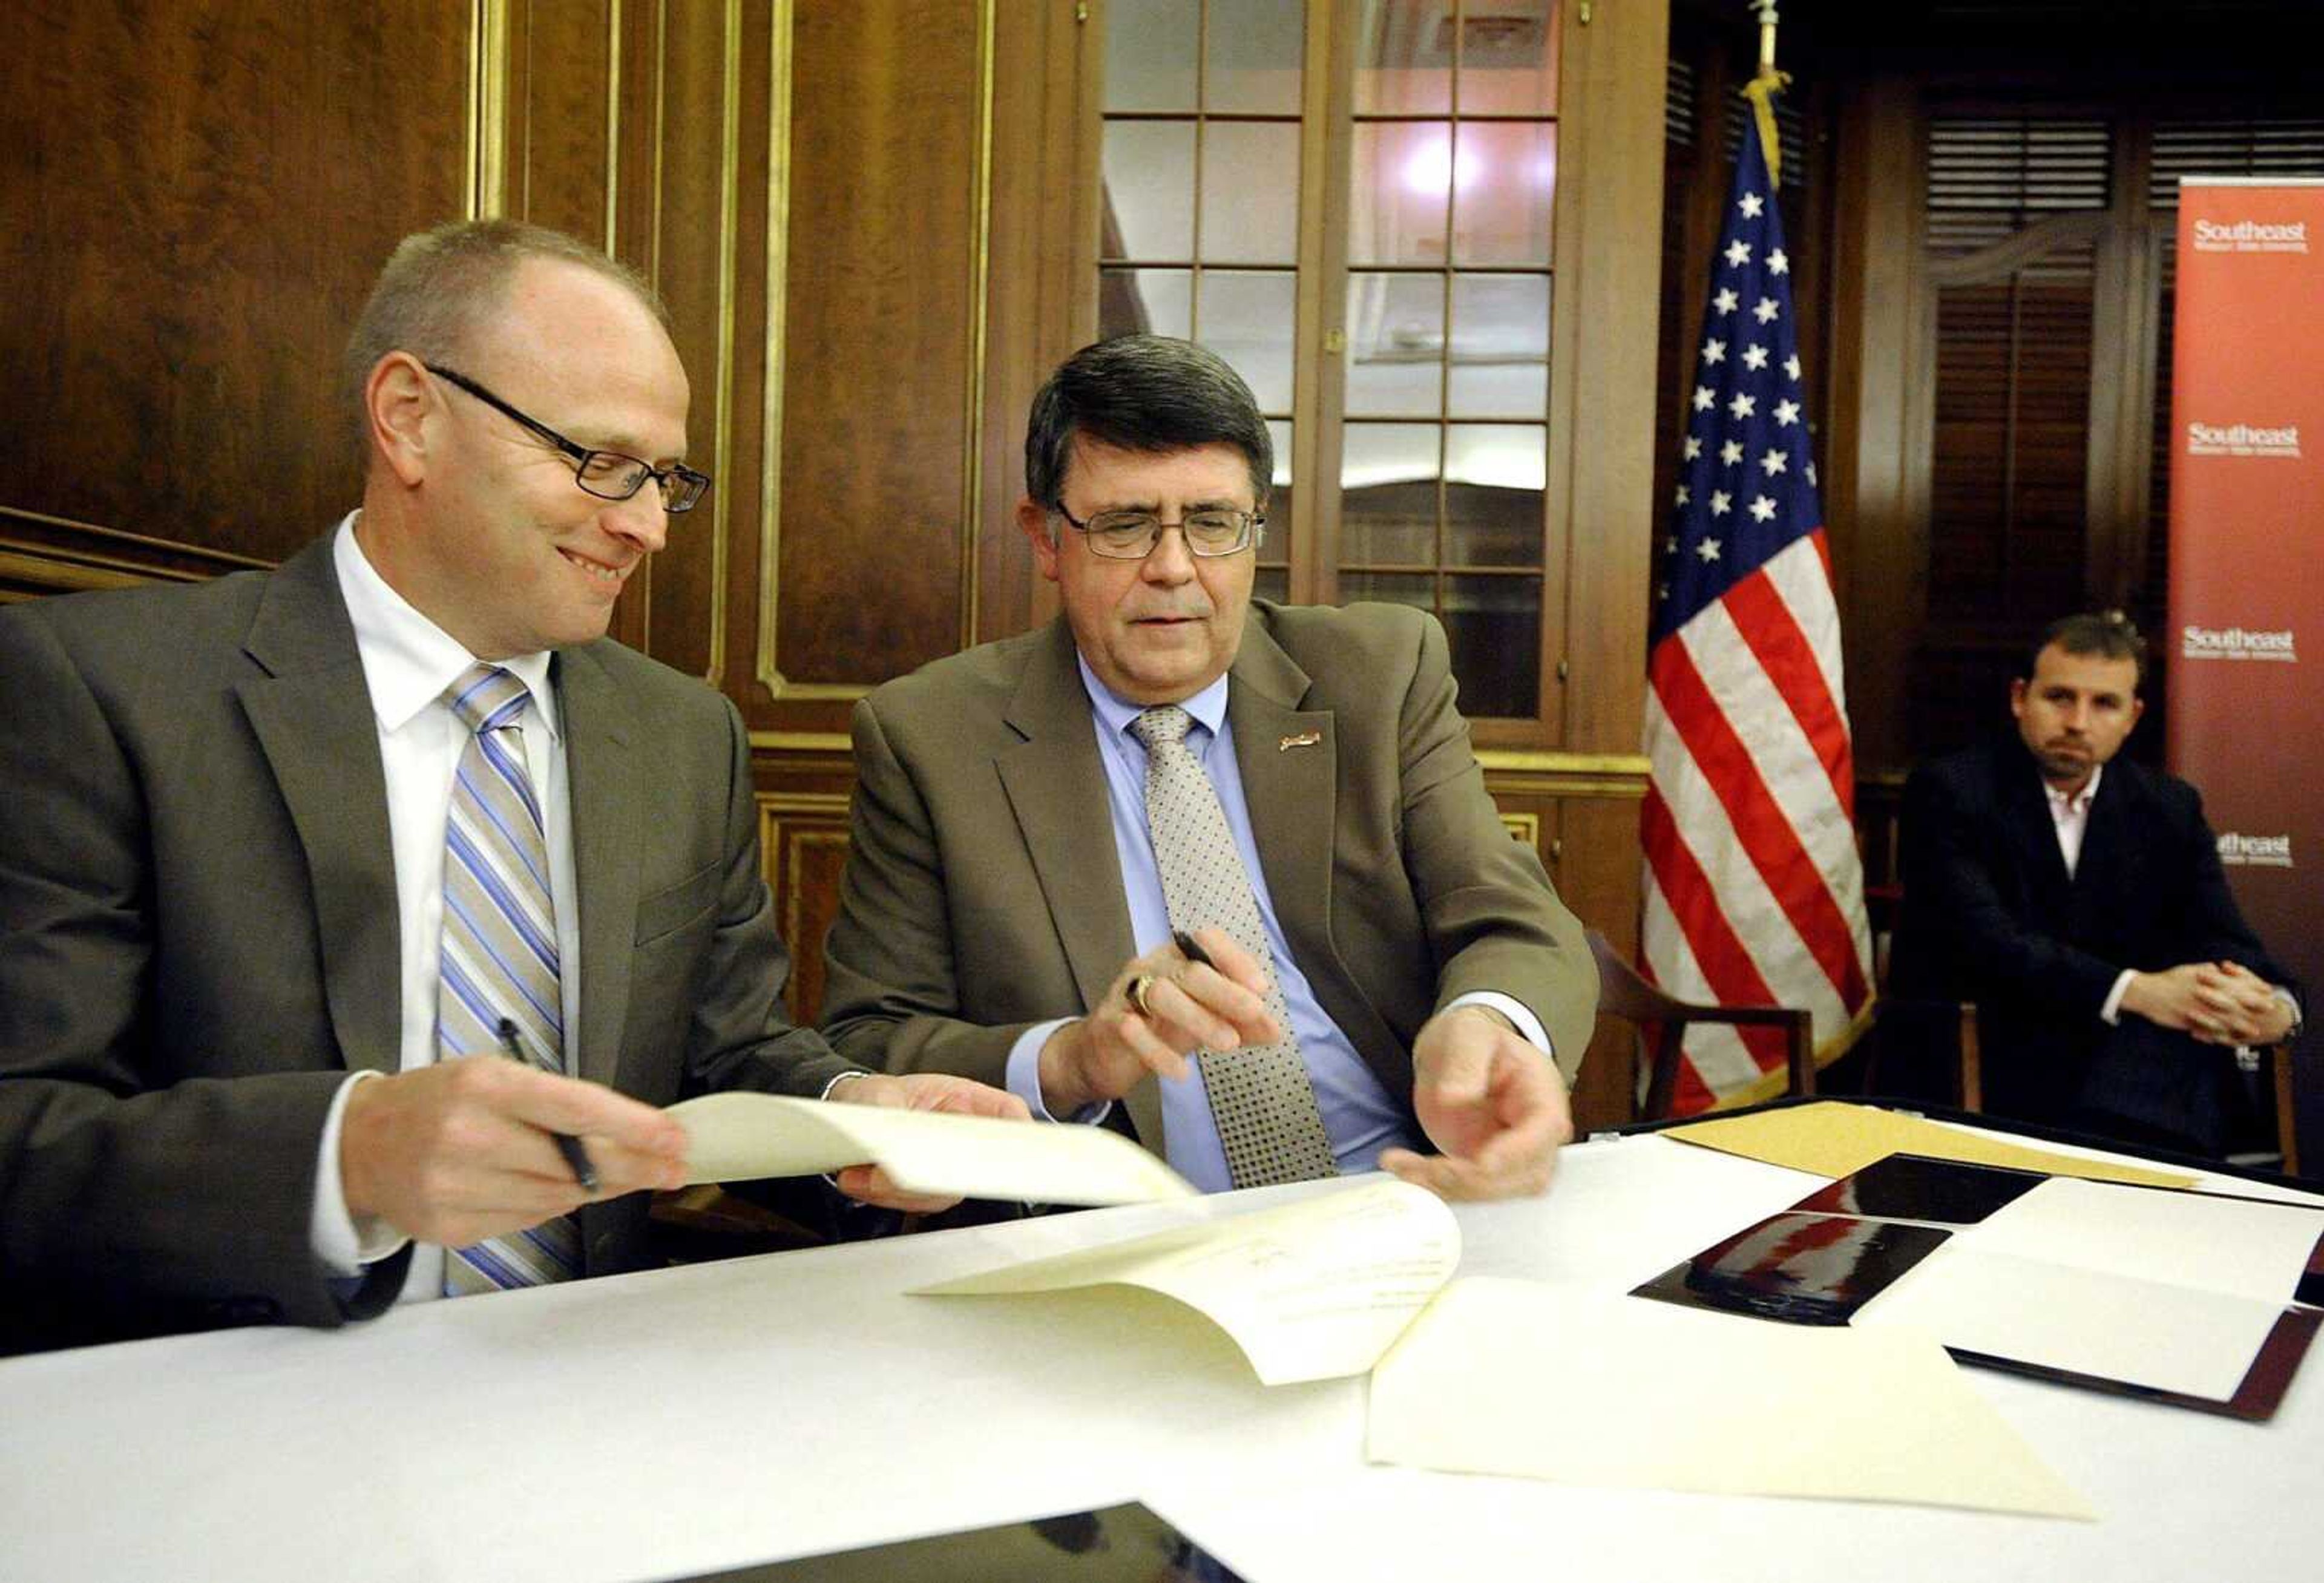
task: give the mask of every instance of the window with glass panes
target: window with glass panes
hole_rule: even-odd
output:
[[[1276,456],[1267,536],[1259,547],[1259,594],[1288,598],[1287,530],[1294,505],[1290,476],[1305,41],[1304,5],[1294,0],[1135,0],[1107,8],[1099,286],[1099,336],[1148,332],[1195,339],[1220,354],[1240,373],[1268,419]]]
[[[1185,335],[1215,349],[1244,375],[1271,422],[1278,454],[1258,592],[1291,600],[1388,600],[1433,611],[1447,627],[1466,713],[1524,721],[1542,717],[1542,603],[1549,538],[1545,487],[1548,448],[1552,218],[1557,183],[1557,0],[1374,0],[1314,9],[1293,0],[1113,0],[1105,8],[1098,332]],[[1293,437],[1303,428],[1328,484],[1292,492]],[[1295,398],[1303,358],[1323,371],[1301,410]],[[1325,173],[1322,190],[1302,192],[1301,171]],[[1303,321],[1300,293],[1321,294]]]

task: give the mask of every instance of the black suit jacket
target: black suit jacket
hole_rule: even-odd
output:
[[[1969,999],[1978,1003],[1988,1109],[1998,1114],[2057,1121],[2078,1110],[2099,1110],[2215,1146],[2226,1053],[2124,1014],[2119,1029],[2104,1024],[2098,1012],[2122,970],[2161,970],[2192,961],[2233,960],[2277,985],[2290,982],[2246,924],[2228,888],[2194,787],[2119,758],[2105,766],[2074,875],[2068,877],[2036,763],[2014,735],[1927,763],[1909,778],[1902,811],[1904,915],[1895,953],[1894,990],[1907,998]]]
[[[392,1302],[407,1261],[386,1260],[352,1298],[337,1297],[309,1247],[309,1220],[319,1131],[337,1087],[352,1069],[397,1070],[400,987],[398,907],[375,721],[327,538],[280,567],[204,584],[46,599],[0,612],[0,1348],[276,1319],[328,1326]],[[726,1086],[811,1094],[848,1064],[784,1018],[778,995],[788,965],[761,871],[747,737],[733,704],[697,683],[607,640],[558,653],[554,662],[567,758],[581,938],[579,1073],[656,1104]],[[647,1259],[644,1194],[582,1211],[587,1272],[632,1268]]]

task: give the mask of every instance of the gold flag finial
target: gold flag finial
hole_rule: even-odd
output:
[[[1773,96],[1790,84],[1790,74],[1779,71],[1775,65],[1777,15],[1775,0],[1752,0],[1760,25],[1759,65],[1753,79],[1740,90],[1752,102],[1753,111],[1771,186],[1780,186],[1781,148],[1773,110]]]

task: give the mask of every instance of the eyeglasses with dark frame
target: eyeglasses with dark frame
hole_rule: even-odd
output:
[[[423,366],[435,374],[508,417],[572,460],[578,487],[594,496],[610,501],[625,501],[635,495],[650,478],[658,485],[667,512],[675,515],[692,510],[713,483],[709,476],[678,464],[659,469],[643,460],[622,453],[583,446],[509,403],[479,382],[447,367],[427,362]]]
[[[1176,523],[1167,523],[1152,512],[1130,510],[1100,511],[1086,521],[1077,519],[1060,503],[1053,510],[1084,537],[1093,553],[1108,559],[1142,560],[1157,548],[1166,528],[1177,526],[1192,556],[1204,558],[1222,557],[1242,552],[1258,541],[1266,520],[1263,513],[1223,508],[1206,508],[1184,512]]]

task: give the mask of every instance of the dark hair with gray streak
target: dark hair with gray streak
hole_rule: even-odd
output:
[[[1027,494],[1048,511],[1060,509],[1073,438],[1077,434],[1116,448],[1157,454],[1224,442],[1240,450],[1248,464],[1256,507],[1264,508],[1271,487],[1273,461],[1271,435],[1244,380],[1217,354],[1187,340],[1133,334],[1084,346],[1055,371],[1032,402],[1026,446]]]
[[[390,352],[402,350],[423,361],[457,365],[483,322],[498,305],[509,281],[521,263],[533,258],[569,262],[599,274],[631,291],[669,329],[669,313],[652,287],[637,272],[593,246],[561,232],[507,219],[456,221],[404,237],[385,263],[351,335],[343,366],[348,399],[361,434],[364,429],[364,390],[374,366]]]
[[[2148,669],[2148,646],[2135,625],[2123,611],[2111,609],[2101,612],[2080,612],[2058,619],[2046,627],[2025,658],[2023,677],[2029,679],[2036,673],[2040,653],[2054,645],[2070,655],[2114,660],[2133,659],[2136,668],[2135,687],[2143,686]]]

